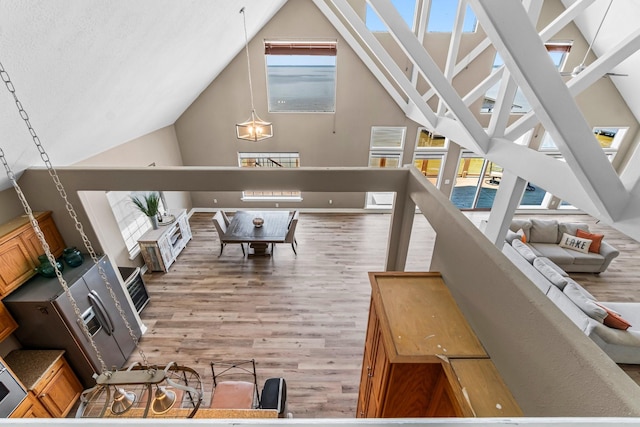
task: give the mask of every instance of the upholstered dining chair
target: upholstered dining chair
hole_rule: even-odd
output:
[[[284,242],[286,243],[290,243],[293,250],[297,257],[296,247],[298,243],[295,237],[295,231],[297,224],[299,215],[299,211],[295,210],[297,211],[293,211],[293,214],[289,224],[289,226]]]
[[[227,229],[227,225],[224,219],[223,212],[219,211],[213,216],[212,220],[217,231],[219,238],[221,247],[219,257],[222,255],[224,247],[227,245],[223,240],[223,237]],[[242,249],[243,255],[246,255],[243,243],[240,244]]]
[[[224,220],[225,225],[228,227],[230,223],[230,220],[226,213],[224,211],[220,211]]]

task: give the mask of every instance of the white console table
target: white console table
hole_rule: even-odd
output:
[[[180,210],[169,210],[167,214],[175,216],[175,221],[167,225],[161,225],[156,229],[150,230],[143,235],[138,240],[139,245],[142,256],[149,271],[159,271],[168,272],[170,267],[192,237],[191,231],[185,209]]]

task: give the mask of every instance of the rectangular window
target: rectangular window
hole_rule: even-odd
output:
[[[337,47],[336,41],[307,41],[303,42],[283,41],[265,41],[265,55],[267,71],[267,84],[269,108],[269,112],[335,112],[336,86],[336,69]]]
[[[550,42],[545,45],[553,62],[557,69],[561,69],[571,48],[571,44],[566,42]],[[520,89],[518,88],[515,95],[510,113],[519,114],[524,114],[531,111],[532,107]],[[501,83],[498,82],[486,92],[481,109],[481,113],[492,113]],[[497,52],[492,69],[494,70],[505,64],[503,60]]]
[[[392,127],[372,126],[371,136],[370,149],[381,149],[402,150],[404,142],[406,129],[405,127]]]
[[[446,138],[442,135],[438,135],[431,132],[424,128],[421,128],[418,135],[418,139],[416,147],[418,149],[433,149],[446,150],[448,145]]]
[[[425,177],[435,185],[438,186],[438,179],[440,174],[442,163],[444,155],[425,155],[422,153],[416,153],[415,157],[414,162],[415,167],[419,169]]]
[[[299,153],[288,152],[272,153],[252,153],[242,152],[238,154],[239,167],[262,168],[296,168],[300,167]],[[284,191],[278,190],[264,191],[244,190],[242,195],[243,200],[301,200],[301,191]]]
[[[148,192],[110,191],[105,194],[110,205],[128,251],[130,256],[134,256],[138,250],[138,245],[137,240],[145,233],[152,228],[151,223],[147,217],[137,209],[131,200],[131,197],[144,195]],[[165,212],[162,194],[159,207],[160,212]]]
[[[450,33],[453,31],[458,5],[458,1],[448,0],[432,0],[429,13],[429,17],[427,27],[427,32],[441,32]],[[470,6],[467,5],[463,27],[463,32],[476,32],[477,20]]]
[[[416,0],[392,0],[392,3],[404,20],[409,28],[413,31],[415,18]],[[367,3],[365,21],[366,25],[369,30],[375,32],[387,32],[388,30],[386,26],[371,7],[368,3]]]
[[[400,168],[406,132],[406,127],[373,126],[371,129],[371,135],[368,167],[385,168]],[[380,208],[388,208],[392,205],[394,197],[394,193],[390,192],[367,192],[366,207],[371,209]]]

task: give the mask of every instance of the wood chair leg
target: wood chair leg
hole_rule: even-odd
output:
[[[219,257],[222,255],[225,244],[223,243],[221,243],[221,245]]]
[[[244,245],[244,244],[241,243],[240,245],[242,249],[243,255],[244,256],[246,256]]]
[[[295,255],[297,256],[297,253],[294,243],[291,243],[291,245]]]

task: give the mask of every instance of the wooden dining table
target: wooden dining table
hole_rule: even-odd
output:
[[[260,256],[271,256],[271,251],[269,246],[275,243],[284,243],[287,234],[291,217],[291,212],[282,210],[274,211],[237,211],[233,216],[222,238],[223,243],[238,243],[242,244],[247,243],[249,246],[249,257]],[[253,218],[262,218],[264,221],[262,226],[258,227],[254,225]]]

